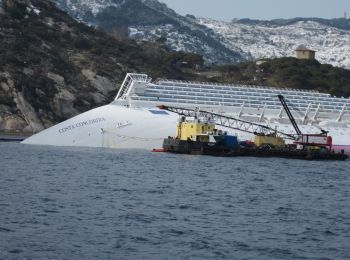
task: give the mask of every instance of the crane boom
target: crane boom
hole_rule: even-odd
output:
[[[298,137],[295,143],[298,144],[309,146],[328,147],[330,150],[332,146],[332,138],[331,136],[327,136],[328,132],[322,129],[320,134],[303,134],[299,128],[292,114],[289,109],[287,104],[283,96],[282,95],[278,95],[278,97],[292,124],[298,136]]]
[[[282,95],[278,95],[278,97],[283,107],[286,112],[288,117],[292,124],[298,136],[301,136],[302,134],[301,130],[299,128],[293,116],[286,103],[286,101],[285,101],[283,96]]]
[[[247,121],[240,119],[219,114],[211,112],[195,109],[175,107],[162,105],[159,105],[158,108],[172,112],[187,117],[203,117],[209,120],[210,119],[214,121],[216,125],[218,125],[232,129],[241,131],[253,134],[259,134],[270,135],[272,136],[278,134],[282,136],[286,139],[296,140],[296,136],[279,131],[268,126]]]

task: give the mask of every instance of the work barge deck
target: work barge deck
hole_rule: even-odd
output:
[[[284,147],[275,147],[268,144],[257,147],[239,147],[234,149],[228,148],[225,145],[201,142],[179,140],[179,139],[168,138],[163,140],[163,146],[164,152],[183,154],[200,155],[205,155],[227,157],[270,157],[294,159],[309,160],[345,160],[349,157],[344,152],[336,153],[332,151],[324,149],[312,150],[314,149],[297,149],[292,144]]]
[[[303,134],[300,130],[289,109],[283,97],[279,95],[278,97],[281,101],[296,131],[296,135],[282,132],[267,126],[217,114],[212,112],[166,106],[159,106],[159,108],[179,114],[181,116],[176,127],[176,133],[175,137],[169,137],[163,140],[163,151],[172,153],[236,157],[243,156],[266,157],[273,157],[308,160],[345,160],[349,157],[343,151],[339,152],[335,152],[332,148],[332,137],[325,131],[321,129],[321,133],[311,134]],[[239,141],[237,135],[230,135],[225,131],[215,128],[221,126],[250,133],[254,135],[254,140]],[[287,140],[290,141],[288,145]]]

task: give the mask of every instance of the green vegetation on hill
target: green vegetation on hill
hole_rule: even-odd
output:
[[[338,96],[350,97],[350,70],[336,67],[326,64],[321,64],[316,60],[299,60],[295,58],[287,57],[289,58],[283,58],[267,60],[262,64],[257,66],[255,62],[248,62],[236,65],[229,65],[216,68],[220,76],[214,79],[218,81],[235,82],[244,82],[250,84],[257,85],[257,84],[275,87],[279,87],[316,90]]]

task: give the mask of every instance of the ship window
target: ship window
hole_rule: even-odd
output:
[[[169,114],[165,111],[160,111],[152,110],[148,110],[153,114],[163,115],[167,115]]]

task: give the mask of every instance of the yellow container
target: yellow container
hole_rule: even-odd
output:
[[[197,136],[213,132],[215,128],[215,125],[203,123],[195,122],[179,122],[177,126],[177,138],[181,140],[187,140],[189,139],[195,141]],[[200,138],[203,139],[203,137]]]
[[[285,141],[280,137],[262,136],[255,136],[254,141],[254,142],[258,147],[264,144],[270,144],[276,146],[285,146]]]

